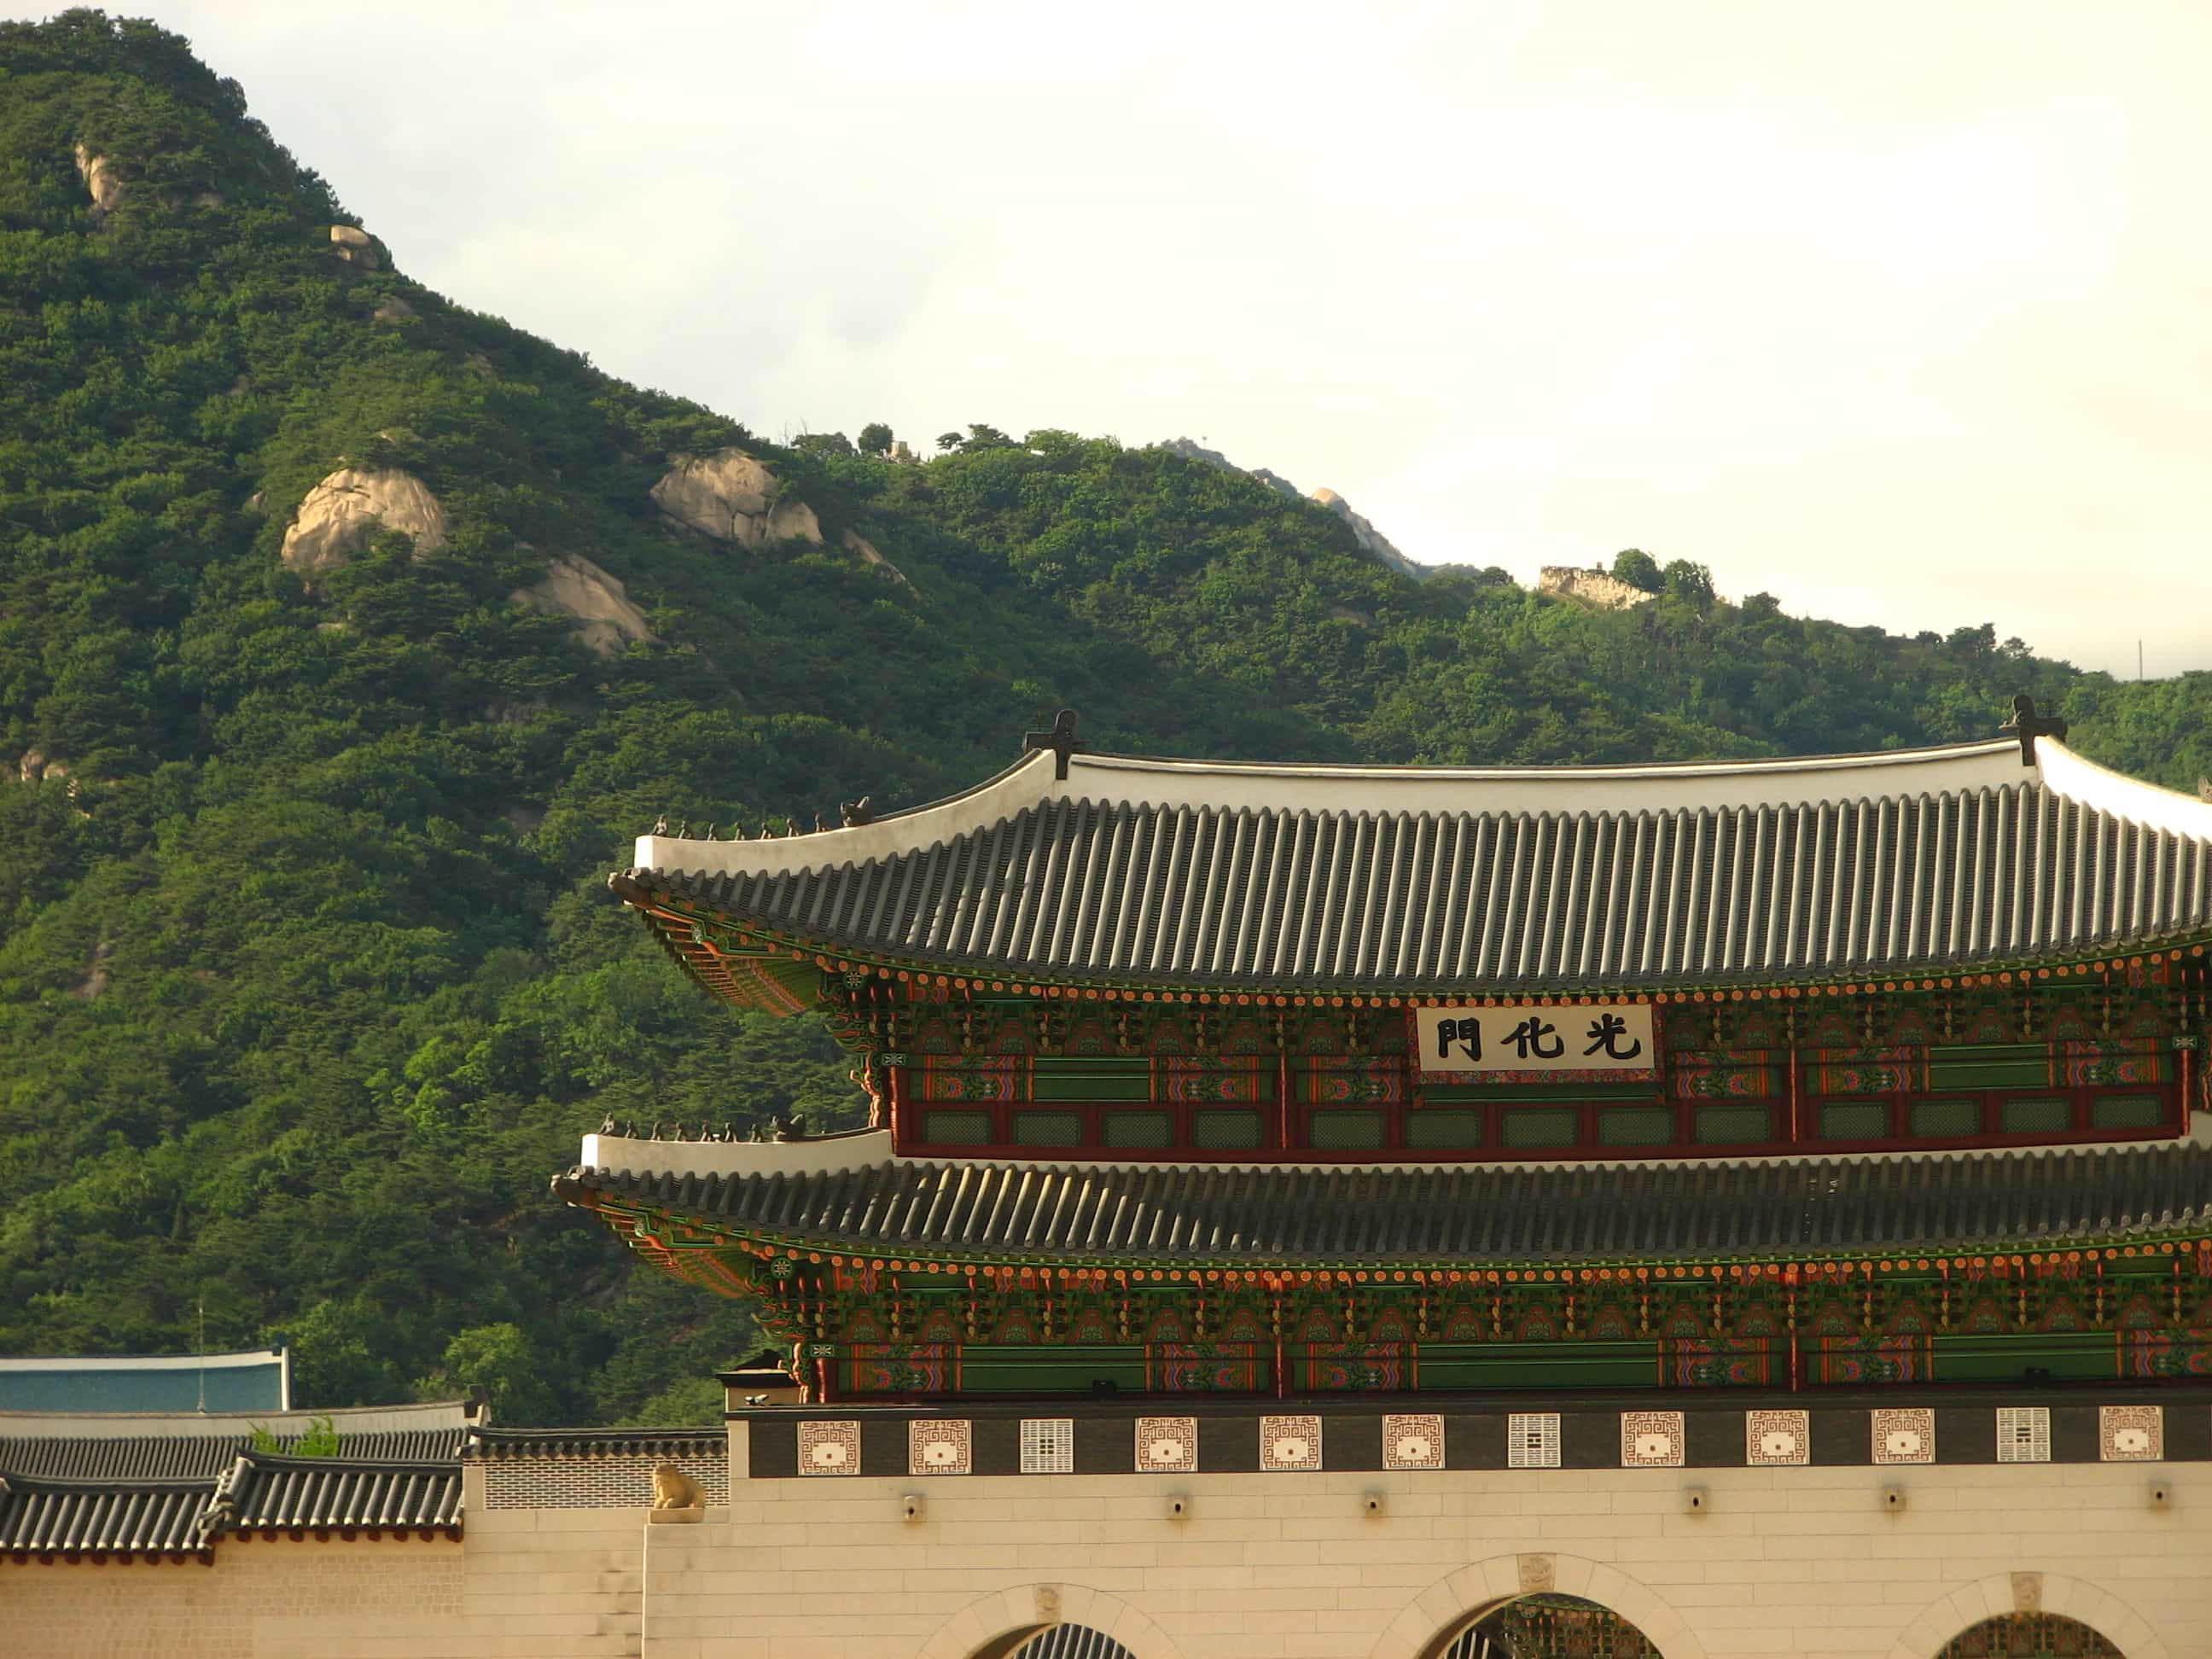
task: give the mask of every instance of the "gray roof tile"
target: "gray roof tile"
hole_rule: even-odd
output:
[[[1490,990],[1724,983],[2033,959],[2184,936],[2212,927],[2212,830],[2199,834],[2192,802],[2103,774],[2096,793],[2064,793],[2037,771],[1992,772],[1987,744],[1866,768],[1886,792],[1817,799],[1825,772],[1808,769],[1796,799],[1767,773],[1729,775],[1701,800],[1692,770],[1668,803],[1606,806],[1604,782],[1563,774],[1572,792],[1519,789],[1510,810],[1486,810],[1477,783],[1415,793],[1421,774],[1376,781],[1374,809],[1346,805],[1343,778],[1314,806],[1298,805],[1295,776],[1256,805],[1066,794],[1020,802],[1009,794],[1016,773],[962,802],[909,814],[912,840],[888,824],[771,843],[714,843],[649,837],[618,888],[686,899],[763,929],[903,962],[1140,983]],[[1128,789],[1176,783],[1136,769]],[[844,845],[875,849],[864,857],[828,861]],[[1119,777],[1095,763],[1078,784]],[[1624,803],[1652,799],[1623,782]],[[1768,793],[1747,797],[1745,775]]]
[[[1468,1262],[1727,1258],[2125,1239],[2204,1224],[2212,1209],[2212,1147],[2172,1144],[2148,1148],[1948,1156],[1538,1167],[1486,1165],[1249,1169],[899,1160],[841,1171],[682,1176],[575,1168],[552,1183],[564,1198],[636,1202],[759,1234],[860,1249],[1056,1260]]]

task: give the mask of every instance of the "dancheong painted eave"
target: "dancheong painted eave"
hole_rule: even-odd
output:
[[[2212,934],[2212,805],[2100,768],[2049,737],[1867,755],[1687,765],[1527,769],[1268,766],[1099,756],[1036,753],[964,795],[853,828],[750,842],[647,836],[611,885],[658,925],[691,973],[730,1000],[798,1006],[814,963],[710,951],[687,931],[705,917],[771,944],[930,970],[1130,987],[1462,995],[1650,992],[2021,966],[2199,942]]]
[[[694,1228],[699,1244],[750,1243],[932,1259],[1162,1266],[1200,1262],[1250,1267],[1584,1264],[1863,1258],[1904,1252],[2093,1247],[2212,1237],[2212,1146],[1977,1153],[1948,1158],[1777,1159],[1648,1165],[1259,1168],[967,1163],[882,1157],[859,1162],[820,1142],[762,1164],[750,1148],[726,1148],[727,1171],[678,1167],[684,1147],[618,1152],[602,1138],[593,1151],[634,1159],[633,1168],[583,1164],[554,1179],[556,1194],[611,1217],[659,1218],[662,1229]]]

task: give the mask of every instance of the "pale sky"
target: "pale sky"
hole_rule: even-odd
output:
[[[252,107],[431,288],[581,351],[613,374],[693,397],[771,436],[886,421],[913,441],[970,422],[1111,434],[1132,444],[1182,435],[1346,498],[1415,560],[1502,565],[1527,582],[1544,563],[1599,563],[1626,545],[1709,563],[1723,594],[1773,592],[1790,611],[1912,630],[1990,623],[2045,651],[2133,676],[2139,637],[2154,677],[2212,660],[2212,3],[1940,0],[1822,8],[1778,0],[1365,6],[605,3],[140,0],[246,90]]]

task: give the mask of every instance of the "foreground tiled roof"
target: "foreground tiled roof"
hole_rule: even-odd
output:
[[[458,1461],[426,1462],[286,1457],[250,1454],[238,1458],[214,1501],[226,1529],[240,1531],[386,1529],[398,1531],[459,1527],[461,1515],[462,1480]]]
[[[156,1433],[68,1432],[80,1425],[64,1415],[18,1413],[1,1420],[0,1468],[0,1557],[15,1560],[208,1555],[222,1536],[253,1533],[457,1534],[462,1521],[461,1448],[470,1429],[458,1401],[282,1415],[274,1419],[281,1446],[293,1443],[312,1421],[339,1423],[340,1450],[330,1455],[302,1456],[287,1450],[259,1451],[234,1416],[185,1414]],[[105,1419],[94,1415],[82,1426],[144,1428],[165,1423],[160,1417]]]
[[[2212,1212],[2212,1147],[2170,1145],[2142,1149],[1667,1164],[1240,1169],[890,1160],[860,1167],[760,1174],[673,1174],[576,1168],[552,1183],[570,1201],[644,1206],[759,1236],[886,1251],[1153,1261],[1533,1261],[1665,1258],[1701,1260],[2131,1238],[2203,1226]]]
[[[789,838],[727,842],[647,836],[612,885],[634,905],[680,900],[782,938],[902,963],[1133,983],[1470,990],[1638,988],[1806,978],[2038,958],[2179,938],[2212,928],[2212,806],[2101,770],[2046,738],[2028,766],[2013,741],[1813,761],[1510,772],[1436,769],[1238,767],[1077,755],[1061,778],[1043,752],[968,795],[866,826]]]
[[[211,1481],[106,1482],[44,1480],[0,1474],[0,1553],[16,1558],[86,1554],[185,1555],[203,1551],[213,1524]]]

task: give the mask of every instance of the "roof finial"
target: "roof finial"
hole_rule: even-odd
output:
[[[2066,738],[2069,727],[2063,718],[2038,714],[2033,696],[2023,692],[2014,698],[2014,716],[1999,729],[2013,732],[2019,739],[2023,767],[2036,766],[2035,743],[2038,737]]]
[[[1054,755],[1056,781],[1065,781],[1068,775],[1070,755],[1086,747],[1076,737],[1078,717],[1074,710],[1062,708],[1056,714],[1051,726],[1044,730],[1032,730],[1024,734],[1023,744],[1024,753],[1049,749]]]

